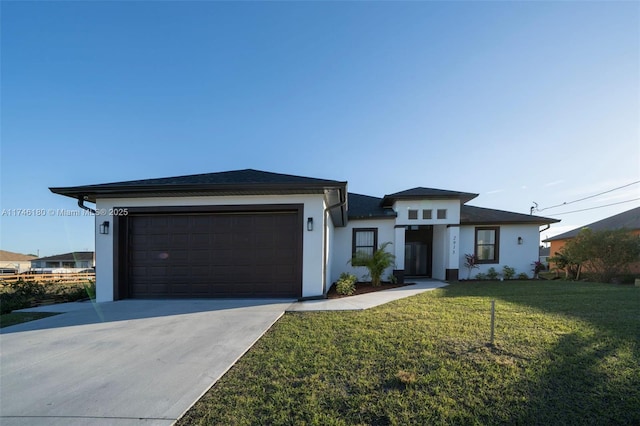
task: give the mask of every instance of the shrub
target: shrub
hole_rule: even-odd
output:
[[[367,267],[373,286],[379,286],[381,283],[381,277],[385,270],[386,269],[394,264],[395,256],[385,250],[387,246],[391,244],[391,242],[385,242],[371,255],[365,253],[361,251],[356,252],[350,261],[353,267]]]
[[[517,277],[518,280],[528,280],[529,278],[529,277],[526,273],[522,272],[523,273],[519,273]]]
[[[484,280],[488,279],[487,274],[482,273],[478,273],[475,277],[475,279],[480,280]]]
[[[52,300],[58,302],[64,302],[81,300],[89,298],[95,300],[95,281],[90,281],[86,283],[67,285],[61,283],[51,282],[40,282],[19,280],[15,282],[6,284],[1,288],[0,297],[0,313],[5,314],[16,310],[30,307],[35,303],[45,300]]]
[[[537,278],[539,274],[539,273],[545,270],[545,266],[542,262],[538,261],[534,261],[532,264],[533,268],[532,270],[534,274],[534,278]]]
[[[499,274],[498,273],[494,267],[490,267],[487,271],[487,278],[491,280],[495,280],[498,279]]]
[[[506,265],[504,265],[502,270],[502,274],[505,280],[509,280],[514,278],[516,274],[516,272],[515,268],[510,267]]]
[[[464,266],[468,269],[468,279],[472,278],[471,277],[472,270],[475,269],[479,268],[479,266],[477,263],[477,258],[475,254],[465,254],[465,262]]]
[[[342,273],[339,279],[336,284],[336,292],[341,295],[352,295],[355,291],[355,284],[357,280],[356,275],[346,273]]]

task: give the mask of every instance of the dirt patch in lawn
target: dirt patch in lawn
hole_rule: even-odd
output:
[[[380,286],[374,286],[369,282],[358,282],[354,293],[352,296],[355,295],[363,294],[390,289],[407,286],[413,285],[416,283],[411,283],[397,284],[387,283],[383,282]],[[337,294],[335,285],[336,284],[332,285],[327,294],[327,299],[335,299],[339,298],[350,297],[350,296],[342,295]]]

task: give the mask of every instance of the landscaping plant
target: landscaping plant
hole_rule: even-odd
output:
[[[395,259],[394,255],[386,251],[386,247],[393,243],[389,242],[385,242],[376,250],[370,255],[362,251],[357,251],[350,261],[351,265],[357,267],[366,267],[373,286],[379,286],[381,283],[381,277],[385,270],[394,264]]]
[[[465,261],[464,265],[468,270],[468,279],[471,279],[471,274],[473,269],[477,269],[480,267],[477,263],[478,260],[476,255],[474,254],[465,254]]]
[[[510,267],[506,265],[504,265],[502,271],[502,275],[505,280],[509,280],[514,278],[516,274],[516,272],[515,268]]]
[[[355,291],[355,284],[357,280],[355,275],[344,272],[340,276],[339,280],[336,283],[336,290],[337,294],[342,295],[352,295]]]

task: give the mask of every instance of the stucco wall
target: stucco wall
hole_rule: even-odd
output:
[[[395,241],[395,236],[394,229],[395,221],[391,219],[349,220],[347,227],[335,228],[335,239],[333,247],[333,255],[330,262],[332,265],[331,283],[335,282],[339,277],[342,272],[354,273],[360,279],[367,274],[366,268],[360,267],[354,268],[347,262],[351,259],[352,253],[352,234],[354,228],[378,228],[378,245],[388,242],[393,243],[385,249],[390,253],[394,253]],[[394,267],[389,267],[383,275],[383,279],[393,272]]]
[[[523,272],[531,277],[533,268],[532,263],[538,259],[539,249],[539,227],[536,225],[482,225],[483,227],[488,226],[500,226],[499,249],[499,263],[491,264],[481,264],[478,269],[474,269],[471,273],[471,278],[480,273],[486,273],[489,268],[494,267],[500,274],[505,265],[516,269],[516,275]],[[460,279],[466,279],[469,273],[468,269],[464,267],[465,259],[464,255],[474,253],[475,237],[475,230],[476,226],[460,226],[460,249],[459,253]],[[518,237],[523,238],[523,242],[520,246],[518,242]]]
[[[460,200],[408,200],[406,201],[397,201],[393,207],[397,214],[397,219],[396,221],[398,225],[431,225],[454,224],[458,224],[460,220]],[[422,219],[422,209],[432,209],[432,219]],[[437,209],[447,209],[447,215],[446,219],[437,219]],[[418,210],[418,219],[408,219],[408,210]]]
[[[323,232],[324,196],[320,195],[239,196],[201,197],[159,197],[145,198],[99,199],[96,205],[97,212],[104,211],[117,207],[191,206],[240,205],[253,205],[304,204],[302,239],[303,237],[303,264],[302,297],[318,296],[323,294],[322,276],[323,264]],[[113,217],[108,215],[96,216],[95,224],[96,246],[96,290],[98,302],[112,301],[114,296],[113,289],[113,254],[114,244]],[[99,234],[98,227],[105,220],[109,221],[111,225],[110,233],[106,235]],[[306,231],[306,222],[308,217],[312,217],[314,221],[314,231]]]

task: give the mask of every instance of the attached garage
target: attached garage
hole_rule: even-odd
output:
[[[248,207],[242,211],[225,211],[156,213],[133,213],[120,221],[120,226],[127,235],[120,239],[123,245],[121,257],[125,262],[126,278],[120,283],[121,297],[142,298],[253,297],[300,297],[302,293],[302,221],[300,209],[268,210]]]
[[[132,298],[156,299],[169,298],[306,298],[323,296],[332,282],[328,266],[333,229],[345,226],[347,221],[346,182],[312,178],[247,169],[233,171],[70,187],[50,188],[51,192],[74,198],[79,206],[95,214],[96,274],[96,301],[103,302]],[[84,203],[95,203],[94,209]]]

